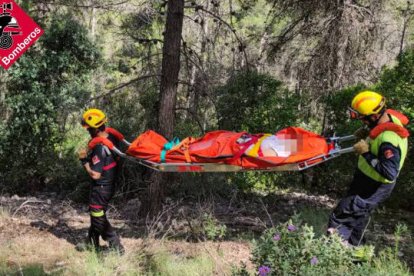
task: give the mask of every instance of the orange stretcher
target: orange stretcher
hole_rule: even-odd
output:
[[[152,169],[163,172],[231,172],[254,171],[301,171],[320,164],[346,153],[354,151],[352,147],[342,148],[340,143],[356,139],[353,135],[342,137],[332,137],[326,138],[316,134],[297,127],[288,127],[274,134],[251,134],[244,132],[235,132],[219,130],[210,132],[200,138],[188,137],[181,141],[177,139],[168,142],[164,137],[153,131],[149,130],[138,136],[129,146],[125,153],[114,147],[113,151],[122,157]],[[267,141],[273,141],[278,143],[279,147],[286,148],[283,152],[268,155],[263,144]]]

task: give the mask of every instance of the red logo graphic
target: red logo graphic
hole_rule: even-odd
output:
[[[93,165],[95,165],[100,162],[100,161],[99,157],[95,155],[94,157],[93,155],[92,161]]]
[[[392,151],[392,150],[389,149],[385,151],[384,154],[386,158],[386,159],[390,159],[390,158],[394,157],[394,155]]]
[[[37,41],[44,32],[13,0],[4,1],[0,0],[0,65],[7,70],[29,47]]]

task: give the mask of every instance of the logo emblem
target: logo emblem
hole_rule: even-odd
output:
[[[384,155],[386,159],[390,159],[390,158],[394,157],[394,152],[393,154],[392,150],[389,149],[385,151],[384,154]]]
[[[95,165],[99,163],[100,161],[99,157],[95,155],[94,157],[93,155],[92,161],[93,165]]]
[[[12,0],[5,1],[0,0],[0,64],[3,68],[8,69],[26,50],[38,40],[43,33],[42,29]]]

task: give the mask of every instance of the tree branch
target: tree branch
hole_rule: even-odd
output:
[[[145,75],[147,76],[142,76],[131,80],[128,82],[121,84],[115,88],[112,89],[108,91],[103,94],[90,98],[89,101],[90,102],[94,100],[102,98],[114,93],[119,90],[121,90],[121,89],[137,82],[145,79],[158,77],[161,75]]]
[[[235,30],[229,23],[224,20],[219,16],[212,12],[203,8],[202,6],[198,6],[197,10],[203,11],[204,12],[210,15],[221,22],[228,27],[235,37],[236,39],[239,43],[240,48],[243,53],[247,68],[249,68],[249,62],[247,54],[245,50],[245,46],[243,42]]]
[[[205,133],[205,131],[202,124],[199,119],[197,115],[188,108],[182,107],[179,107],[175,108],[176,111],[179,110],[185,111],[189,113],[191,115],[198,125],[202,133]]]

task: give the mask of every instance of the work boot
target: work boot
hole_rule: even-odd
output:
[[[94,231],[90,229],[89,228],[88,235],[88,243],[94,247],[95,249],[99,249],[100,248],[99,239],[99,234]]]
[[[98,252],[101,248],[99,244],[99,235],[90,230],[89,230],[88,234],[84,241],[76,244],[75,248],[76,250],[81,252],[89,250],[94,250]]]

